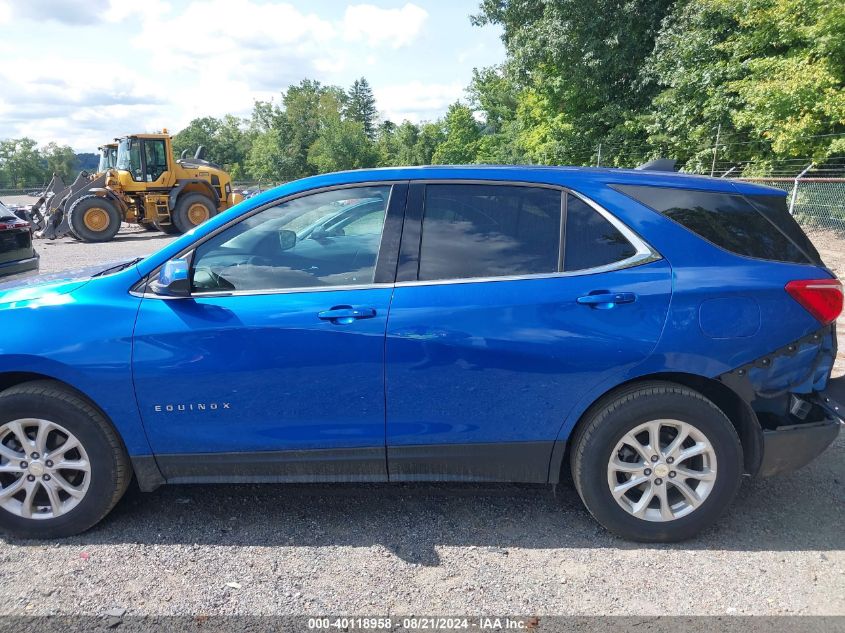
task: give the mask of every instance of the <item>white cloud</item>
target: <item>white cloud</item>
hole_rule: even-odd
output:
[[[143,0],[143,2],[136,2],[132,0],[110,0],[110,5],[107,11],[101,14],[103,19],[108,22],[115,23],[121,22],[130,18],[137,19],[150,19],[155,17],[162,18],[168,15],[171,10],[171,5],[161,0]]]
[[[365,42],[372,46],[386,44],[394,48],[405,46],[413,42],[420,33],[428,17],[428,13],[423,9],[409,2],[400,9],[384,9],[368,4],[355,5],[347,7],[341,27],[345,40],[351,42]]]
[[[170,95],[179,102],[187,119],[170,123],[173,128],[186,124],[192,116],[219,115],[229,112],[243,116],[248,114],[255,99],[267,99],[305,77],[319,76],[328,84],[354,64],[360,64],[365,50],[371,58],[381,51],[407,45],[419,35],[428,14],[410,2],[400,9],[382,9],[366,4],[349,6],[341,18],[332,20],[299,9],[287,3],[271,4],[250,0],[193,0],[183,11],[162,16],[165,9],[147,12],[142,16],[140,33],[132,40],[132,45],[149,52],[154,68],[166,68],[184,89],[178,89]]]
[[[425,83],[418,81],[413,81],[408,83],[386,86],[374,89],[375,96],[378,104],[382,111],[382,118],[391,120],[397,123],[407,119],[413,122],[418,122],[424,120],[432,120],[442,115],[449,105],[460,99],[463,95],[465,87],[462,83],[457,82],[445,84],[435,83]]]
[[[30,136],[43,142],[47,139],[79,147],[94,146],[118,134],[148,130],[155,113],[161,110],[162,103],[156,84],[115,62],[75,60],[46,57],[40,59],[20,58],[15,63],[0,67],[0,85],[5,86],[0,96],[0,118],[3,124],[3,136]]]
[[[460,66],[488,64],[482,50],[476,55],[471,40],[445,41],[457,26],[435,2],[430,14],[413,0],[391,1],[392,8],[379,7],[386,0],[352,0],[328,3],[299,0],[0,0],[0,24],[16,24],[16,29],[5,28],[0,43],[0,138],[31,136],[43,144],[52,141],[70,144],[79,151],[89,151],[111,136],[167,128],[176,131],[198,116],[249,115],[255,100],[278,100],[281,91],[305,78],[318,79],[321,83],[348,86],[355,77],[366,76],[373,86],[382,115],[396,122],[430,120],[440,117],[449,104],[462,97],[469,73]],[[464,52],[448,53],[457,44],[466,48]]]

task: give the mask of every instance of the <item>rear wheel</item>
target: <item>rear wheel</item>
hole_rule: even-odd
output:
[[[87,401],[58,383],[50,381],[37,381],[10,388],[0,394],[0,523],[0,529],[20,537],[50,538],[70,536],[88,529],[102,519],[114,506],[126,490],[130,476],[129,461],[121,442],[107,420]]]
[[[170,235],[178,235],[180,232],[176,226],[172,224],[164,225],[157,222],[154,224],[155,228],[164,233]]]
[[[591,514],[610,531],[629,539],[648,542],[670,542],[690,538],[716,520],[730,504],[738,488],[742,471],[742,448],[735,429],[723,412],[698,392],[672,383],[655,382],[633,386],[597,404],[584,420],[573,441],[571,467],[576,488]]]
[[[69,223],[72,235],[84,242],[104,242],[112,240],[119,230],[121,222],[121,215],[117,206],[112,200],[94,195],[89,195],[79,198],[71,207],[69,213]]]
[[[172,213],[172,221],[179,231],[183,233],[189,231],[214,216],[217,212],[216,207],[212,200],[203,194],[193,193],[184,195],[178,201],[176,207]]]

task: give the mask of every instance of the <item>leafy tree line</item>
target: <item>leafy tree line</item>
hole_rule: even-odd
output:
[[[79,170],[79,160],[70,146],[61,146],[52,142],[39,149],[35,140],[25,137],[0,141],[0,188],[10,189],[44,185],[51,177],[53,173],[58,173],[68,184],[75,178]]]
[[[802,158],[842,169],[845,158],[845,3],[823,0],[483,0],[473,23],[501,26],[508,59],[500,66],[475,70],[465,102],[452,104],[443,118],[421,124],[377,120],[377,107],[370,87],[362,77],[348,91],[307,80],[286,90],[279,104],[258,102],[249,121],[223,118],[217,131],[204,137],[212,156],[217,156],[240,177],[279,181],[332,170],[376,166],[461,163],[516,163],[633,166],[658,155],[677,159],[686,170],[707,173],[736,165],[747,175],[800,171]],[[177,136],[195,139],[201,119]]]
[[[200,144],[206,148],[208,156],[229,170],[236,180],[258,180],[278,182],[331,171],[390,165],[415,165],[453,162],[465,155],[463,162],[472,162],[474,155],[463,150],[464,137],[468,132],[473,139],[480,137],[480,127],[468,105],[454,104],[444,119],[419,125],[406,121],[398,125],[390,121],[380,121],[373,91],[364,77],[355,81],[348,90],[306,79],[283,92],[279,103],[260,101],[255,103],[251,117],[243,119],[228,115],[220,119],[209,117],[196,119],[174,137],[174,149],[178,154],[187,149],[192,154]]]
[[[442,118],[421,124],[380,120],[372,89],[363,77],[346,90],[306,79],[282,92],[278,101],[255,103],[251,117],[206,117],[194,120],[174,137],[176,154],[205,145],[208,158],[225,166],[237,180],[285,181],[327,171],[377,166],[464,163],[515,163],[632,166],[658,155],[677,159],[686,170],[707,173],[737,164],[746,175],[800,171],[803,158],[845,170],[845,2],[828,0],[481,0],[479,12],[470,18],[475,24],[501,27],[507,56],[502,65],[475,70],[464,101],[452,104]],[[0,184],[30,182],[55,166],[67,170],[71,163],[65,148],[37,150],[31,138],[0,144]]]

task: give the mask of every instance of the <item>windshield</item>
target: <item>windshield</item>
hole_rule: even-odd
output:
[[[134,180],[142,180],[142,174],[140,152],[140,142],[138,139],[126,138],[119,142],[115,167],[119,170],[130,172]]]
[[[98,171],[101,173],[115,166],[117,157],[117,147],[105,147],[101,149]]]

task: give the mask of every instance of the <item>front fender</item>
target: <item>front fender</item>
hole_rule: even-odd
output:
[[[108,416],[121,436],[130,455],[144,455],[152,453],[142,425],[133,386],[131,373],[132,337],[140,299],[129,294],[128,289],[138,278],[134,270],[118,274],[94,279],[64,295],[32,298],[0,306],[0,330],[7,334],[0,338],[0,374],[29,373],[63,382],[85,395]]]

